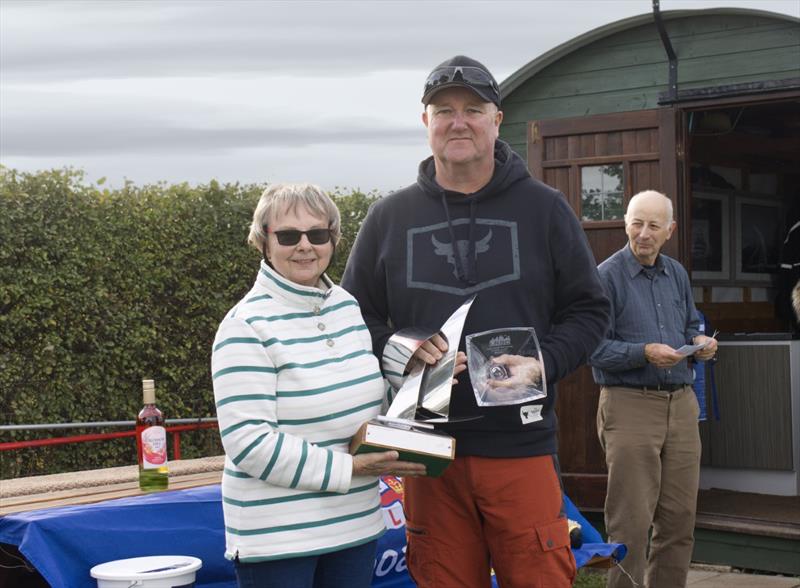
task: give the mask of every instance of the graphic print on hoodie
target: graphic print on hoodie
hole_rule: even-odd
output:
[[[449,224],[445,222],[409,229],[407,233],[407,287],[467,296],[483,289],[520,279],[520,267],[518,227],[516,222],[477,217],[472,224],[470,219],[456,219]],[[460,276],[469,277],[463,270],[471,265],[472,256],[482,269],[480,282],[473,272],[474,283],[465,282]],[[431,256],[431,250],[434,256],[441,258],[438,265]],[[475,233],[474,240],[470,239],[470,226]]]

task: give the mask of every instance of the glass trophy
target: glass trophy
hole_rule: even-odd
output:
[[[543,361],[537,337],[533,328],[522,327],[516,328],[495,329],[466,336],[466,347],[469,375],[478,406],[497,406],[521,404],[536,400],[546,396],[546,380]]]

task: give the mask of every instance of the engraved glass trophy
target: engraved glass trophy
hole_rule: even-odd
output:
[[[547,396],[543,359],[534,328],[516,328],[496,329],[468,335],[466,341],[469,375],[478,406],[496,406],[522,404]]]

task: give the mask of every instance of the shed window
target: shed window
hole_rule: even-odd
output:
[[[623,219],[623,201],[624,187],[622,162],[598,166],[581,166],[581,220],[586,221],[595,221],[618,220]]]

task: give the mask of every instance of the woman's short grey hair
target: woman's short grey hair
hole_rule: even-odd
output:
[[[307,183],[280,183],[271,185],[264,190],[256,207],[249,233],[248,242],[262,252],[268,239],[265,227],[269,222],[288,212],[293,212],[299,207],[303,207],[315,216],[327,219],[331,234],[334,247],[338,244],[341,237],[341,223],[339,210],[333,200],[318,186]]]

